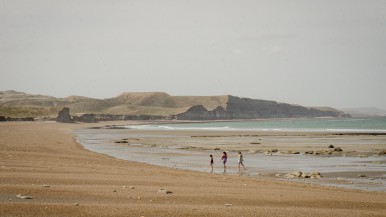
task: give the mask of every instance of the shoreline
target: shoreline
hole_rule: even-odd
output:
[[[326,133],[308,133],[300,132],[291,134],[280,132],[272,132],[268,134],[260,132],[243,132],[184,130],[142,130],[119,128],[108,128],[102,129],[85,130],[75,133],[82,144],[89,150],[109,155],[124,160],[133,160],[138,162],[178,169],[186,169],[194,171],[207,172],[208,168],[206,163],[208,154],[218,155],[223,151],[228,152],[232,157],[229,161],[230,167],[238,165],[234,158],[239,150],[243,152],[248,169],[243,175],[253,177],[265,177],[285,180],[285,174],[297,171],[304,173],[319,172],[326,177],[320,180],[309,180],[299,178],[287,181],[311,182],[317,184],[374,191],[386,191],[386,178],[384,174],[386,158],[377,154],[383,148],[386,137],[382,136],[378,137],[371,134],[353,134]],[[333,143],[341,151],[335,151],[327,146]],[[227,170],[228,174],[236,175],[235,169]],[[92,143],[98,142],[98,145],[89,144],[86,139],[92,139]],[[221,168],[217,166],[214,172],[221,173]],[[348,184],[344,185],[340,184],[344,179]],[[357,175],[345,176],[349,173]],[[362,141],[355,145],[356,140]],[[367,142],[374,143],[369,146]],[[215,161],[219,166],[220,162]]]
[[[296,216],[300,214],[306,216],[386,216],[386,193],[343,189],[274,180],[260,177],[229,176],[227,175],[202,173],[185,170],[178,170],[117,159],[109,156],[88,151],[76,143],[72,130],[109,124],[105,122],[96,124],[25,123],[0,123],[0,185],[1,189],[0,200],[0,215],[9,216],[182,216]],[[16,197],[20,194],[29,196],[33,199],[23,199]],[[170,194],[158,193],[160,188],[168,190]]]

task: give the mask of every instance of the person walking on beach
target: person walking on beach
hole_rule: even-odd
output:
[[[238,169],[240,173],[241,169],[241,165],[243,168],[244,171],[245,169],[245,167],[243,163],[243,156],[241,152],[239,152],[238,155]]]
[[[221,158],[221,159],[223,163],[224,173],[226,173],[226,167],[227,157],[227,153],[225,152],[223,152],[223,154]]]
[[[211,173],[213,173],[213,167],[214,161],[213,160],[213,156],[214,155],[210,154],[210,161]]]

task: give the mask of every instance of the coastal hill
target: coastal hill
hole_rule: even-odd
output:
[[[72,115],[80,116],[88,114],[99,115],[112,115],[113,119],[119,115],[121,119],[126,119],[130,116],[152,116],[161,118],[165,117],[189,120],[235,119],[270,118],[305,117],[338,117],[347,116],[344,112],[331,108],[311,108],[272,101],[243,98],[228,95],[218,96],[172,96],[166,93],[160,92],[125,92],[115,97],[104,99],[97,99],[80,96],[71,96],[63,98],[56,98],[51,96],[37,95],[14,91],[0,91],[0,116],[17,118],[26,117],[31,117],[40,119],[45,118],[55,118],[60,110],[65,107],[69,108]]]
[[[352,117],[373,117],[386,116],[386,110],[378,109],[380,108],[368,107],[364,107],[362,108],[345,108],[341,110],[345,112],[345,113],[349,113]]]

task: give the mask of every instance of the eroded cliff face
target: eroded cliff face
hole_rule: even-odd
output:
[[[193,106],[190,108],[185,112],[177,115],[176,117],[177,119],[186,120],[211,120],[222,119],[226,119],[226,111],[223,107],[219,106],[215,109],[211,111],[208,111],[205,107],[201,105],[196,105],[198,106]]]
[[[342,117],[346,115],[344,113],[336,110],[323,110],[282,103],[278,103],[274,101],[259,100],[229,96],[226,108],[220,106],[213,110],[209,111],[200,105],[192,107],[185,112],[177,115],[177,119],[186,120],[205,120],[228,119],[247,119],[270,118],[289,118],[312,117]]]

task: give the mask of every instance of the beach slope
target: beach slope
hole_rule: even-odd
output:
[[[243,177],[232,175],[213,174],[165,168],[117,159],[83,149],[75,140],[71,130],[106,124],[62,124],[50,122],[38,122],[18,123],[0,123],[0,216],[150,216],[306,216],[386,216],[386,193],[351,190],[272,180],[267,178]]]

